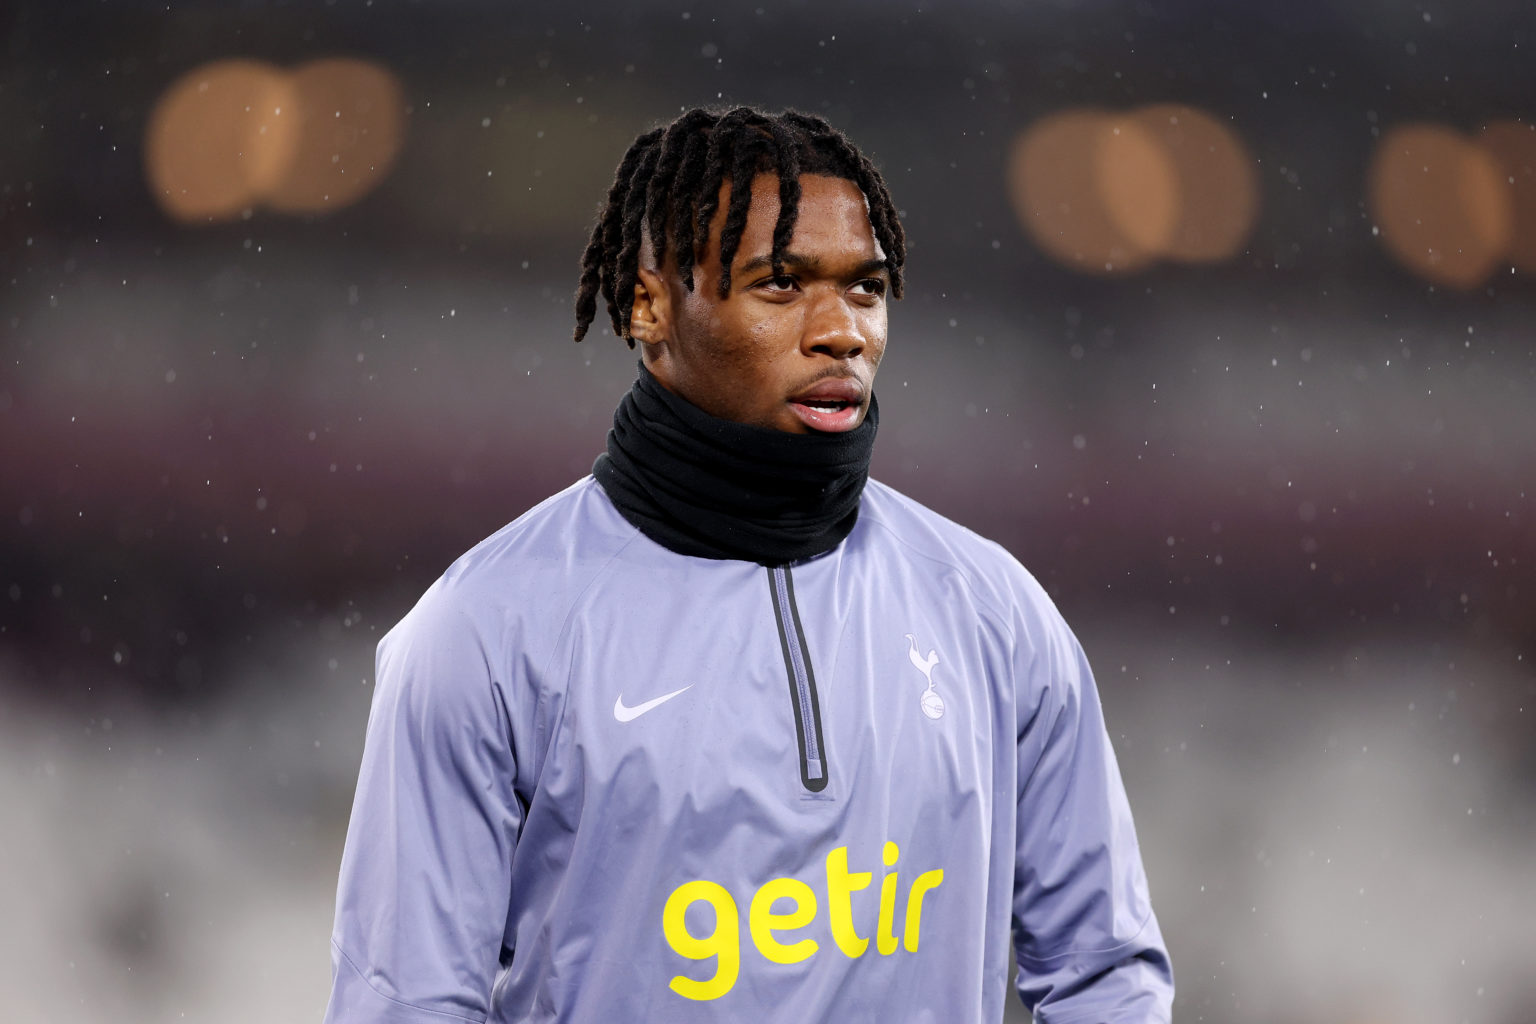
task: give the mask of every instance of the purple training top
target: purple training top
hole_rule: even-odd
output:
[[[1040,586],[1005,550],[871,480],[854,531],[829,553],[783,568],[678,555],[636,531],[589,476],[533,509],[462,556],[378,645],[377,685],[338,889],[328,1023],[890,1021],[950,1024],[1001,1019],[1011,941],[1021,996],[1040,1024],[1169,1022],[1174,979],[1147,891],[1132,820],[1083,651]]]

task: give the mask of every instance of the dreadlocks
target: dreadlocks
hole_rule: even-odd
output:
[[[778,177],[780,205],[772,242],[773,271],[782,274],[782,260],[796,224],[802,174],[826,175],[853,181],[867,198],[873,232],[886,256],[892,294],[901,298],[905,236],[882,176],[846,136],[820,117],[789,110],[774,117],[745,106],[723,112],[693,108],[668,125],[641,134],[624,155],[582,258],[581,276],[575,302],[575,341],[581,341],[596,317],[596,295],[604,297],[614,331],[634,347],[629,325],[643,233],[648,235],[658,261],[669,251],[687,288],[693,291],[696,260],[705,251],[710,223],[718,211],[721,184],[729,178],[731,186],[720,242],[720,297],[729,295],[732,265],[746,224],[754,176],[770,172]]]

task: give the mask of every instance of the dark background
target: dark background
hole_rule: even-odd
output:
[[[731,5],[338,3],[22,3],[0,22],[0,908],[0,1001],[13,1021],[316,1020],[327,994],[330,903],[366,719],[375,642],[458,553],[591,467],[635,358],[606,330],[572,345],[570,304],[581,246],[620,155],[635,134],[693,104],[742,102],[819,111],[849,133],[882,167],[909,234],[908,297],[893,305],[874,475],[1008,547],[1048,586],[1093,659],[1179,981],[1179,1020],[1278,1022],[1462,1021],[1515,1024],[1536,1019],[1536,924],[1536,525],[1536,285],[1506,264],[1472,290],[1434,286],[1396,262],[1373,233],[1366,174],[1381,133],[1417,121],[1471,133],[1491,119],[1536,117],[1536,13],[1530,4],[986,2]],[[1254,159],[1262,207],[1242,252],[1219,264],[1093,277],[1050,262],[1008,202],[1008,151],[1041,117],[1084,104],[1117,111],[1161,101],[1198,106],[1232,128]],[[388,176],[354,205],[313,215],[254,208],[227,223],[188,225],[165,214],[145,178],[145,135],[153,106],[179,77],[208,62],[242,56],[286,67],[331,56],[363,58],[395,75],[404,95],[404,143]]]

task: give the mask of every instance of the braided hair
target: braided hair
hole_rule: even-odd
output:
[[[775,173],[779,182],[779,212],[772,239],[773,272],[782,273],[782,259],[796,225],[803,173],[848,179],[861,189],[869,206],[871,227],[886,257],[892,294],[901,298],[905,235],[881,174],[847,137],[819,116],[789,110],[775,116],[744,106],[722,112],[705,109],[688,110],[670,124],[639,135],[624,155],[584,252],[575,304],[575,341],[582,341],[595,318],[597,295],[604,297],[615,334],[634,347],[629,326],[643,234],[648,233],[658,263],[669,250],[686,288],[693,291],[696,260],[706,249],[709,225],[718,211],[721,184],[729,178],[731,187],[720,243],[720,298],[729,295],[732,265],[747,221],[753,178],[760,173]]]

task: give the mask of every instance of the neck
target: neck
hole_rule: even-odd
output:
[[[864,423],[848,433],[793,434],[716,418],[664,388],[642,364],[636,383],[617,408],[605,451],[594,464],[593,473],[623,517],[653,540],[680,554],[778,565],[809,558],[832,549],[848,535],[856,521],[878,423],[878,408],[872,395]]]

